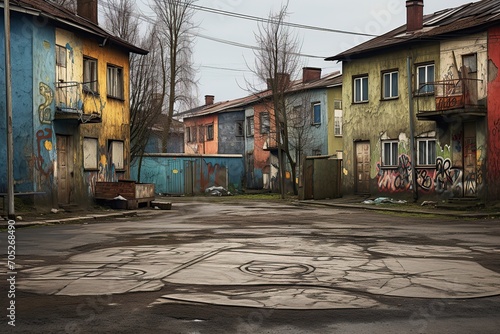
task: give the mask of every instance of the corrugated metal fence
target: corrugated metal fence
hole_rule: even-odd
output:
[[[241,191],[244,177],[244,161],[242,155],[197,155],[175,154],[145,154],[142,159],[140,182],[145,183],[154,183],[156,193],[175,195],[191,195],[204,193],[207,188],[214,186],[220,186],[232,192],[237,192]],[[131,166],[131,179],[138,180],[138,165],[139,159],[136,159]]]

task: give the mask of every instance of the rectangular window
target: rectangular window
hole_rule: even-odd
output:
[[[463,64],[464,67],[466,72],[469,73],[476,73],[477,71],[477,54],[469,54],[471,55],[466,55],[462,56]]]
[[[83,57],[83,92],[98,94],[97,81],[97,60],[89,57]]]
[[[342,110],[342,101],[340,100],[334,100],[334,109],[337,110]]]
[[[267,112],[261,112],[260,115],[260,133],[269,133],[270,131],[270,124],[269,113]]]
[[[398,141],[383,141],[382,144],[382,165],[385,166],[397,166],[398,162]]]
[[[210,124],[206,126],[207,134],[206,133],[207,137],[208,142],[209,141],[214,140],[214,124]]]
[[[335,110],[334,113],[334,135],[337,136],[342,136],[342,110]]]
[[[98,139],[94,138],[84,138],[83,141],[83,154],[84,162],[83,160],[84,169],[98,170]]]
[[[254,117],[252,116],[248,116],[246,119],[246,126],[247,136],[254,136]]]
[[[239,137],[243,137],[244,135],[244,121],[237,121],[236,124],[236,136]]]
[[[109,145],[111,152],[111,164],[115,166],[115,170],[123,170],[124,168],[124,143],[123,141],[111,140]]]
[[[365,77],[359,77],[354,79],[354,103],[358,103],[367,102],[368,100],[368,76],[363,76]]]
[[[434,86],[433,84],[435,76],[435,69],[434,64],[428,64],[426,65],[417,66],[417,80],[418,94],[429,94],[434,93]]]
[[[321,124],[321,103],[314,103],[312,106],[313,119],[313,123],[311,124]]]
[[[435,139],[419,139],[417,140],[418,150],[418,162],[417,160],[418,165],[435,165],[436,163],[436,144]]]
[[[198,138],[199,142],[201,143],[205,142],[205,137],[206,127],[204,126],[200,126],[198,129],[199,133]]]
[[[56,45],[56,81],[59,82],[66,82],[67,80],[67,51],[66,47],[58,45]]]
[[[110,97],[124,100],[124,87],[123,68],[112,65],[107,65],[107,95]]]
[[[385,99],[390,99],[397,98],[399,95],[398,88],[398,84],[399,80],[398,79],[399,75],[398,71],[391,71],[393,72],[389,72],[383,73],[382,77],[383,83],[382,82],[383,91],[382,98]]]
[[[191,126],[191,132],[190,130],[191,138],[190,142],[197,142],[197,127],[193,126],[192,128]]]

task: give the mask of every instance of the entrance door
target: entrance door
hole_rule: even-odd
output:
[[[476,123],[464,123],[464,142],[463,155],[464,177],[463,181],[464,197],[477,197],[477,173],[476,140]]]
[[[58,204],[69,204],[70,200],[70,137],[66,136],[58,135],[56,136],[57,144],[57,184]]]
[[[370,194],[370,144],[367,140],[366,142],[359,142],[355,143],[356,149],[356,169],[355,173],[356,177],[356,189],[357,193],[364,194]]]

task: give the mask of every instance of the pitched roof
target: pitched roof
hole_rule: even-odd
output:
[[[459,36],[465,30],[483,29],[489,26],[500,22],[500,0],[484,0],[466,4],[458,7],[443,10],[424,16],[423,21],[423,29],[407,33],[406,25],[401,26],[385,34],[372,39],[334,56],[324,59],[328,61],[334,60],[343,61],[359,57],[369,52],[373,52],[392,47],[404,46],[412,43],[434,41],[447,37],[454,36]]]
[[[133,53],[142,54],[147,54],[148,51],[133,45],[126,41],[111,34],[96,24],[84,18],[61,6],[59,6],[48,0],[10,0],[10,7],[11,11],[18,11],[45,18],[51,21],[56,25],[67,29],[71,29],[92,35],[93,36],[102,39],[102,43],[109,43]],[[4,0],[0,0],[0,5],[3,9],[3,4]]]
[[[258,102],[272,95],[272,90],[263,90],[263,91],[241,98],[197,107],[182,113],[184,118],[190,118],[204,116],[210,114],[235,111]],[[289,89],[287,90],[286,94],[297,93],[309,90],[338,86],[342,85],[342,76],[338,70],[319,79],[303,83],[302,79],[298,80],[292,82]]]

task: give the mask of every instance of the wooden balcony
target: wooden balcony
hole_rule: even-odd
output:
[[[80,123],[98,123],[102,122],[102,111],[104,108],[104,104],[99,94],[98,82],[81,83],[83,82],[56,82],[56,107],[55,120],[74,120]]]
[[[480,117],[484,117],[487,111],[486,104],[486,98],[480,99],[478,92],[483,91],[483,81],[476,79],[463,79],[446,80],[425,84],[414,95],[417,102],[417,118],[420,120],[433,120],[431,121],[449,120],[454,118],[467,119]]]

